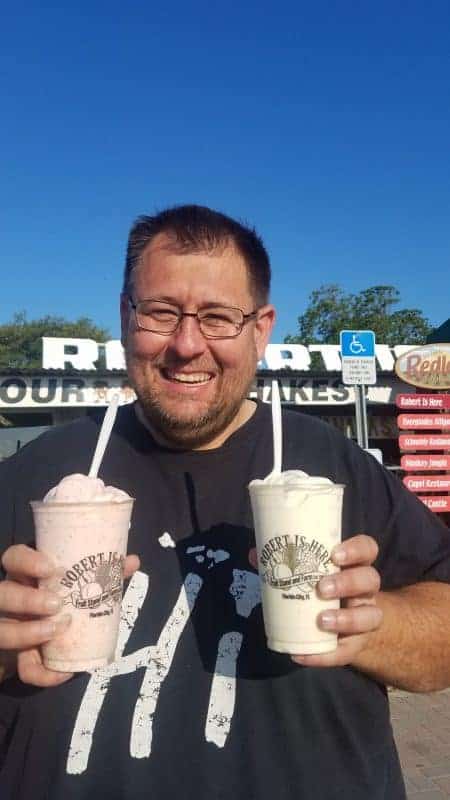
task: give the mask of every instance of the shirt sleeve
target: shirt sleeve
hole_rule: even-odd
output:
[[[4,552],[14,541],[15,515],[14,490],[15,480],[15,466],[14,457],[12,457],[0,462],[0,557]],[[0,579],[5,578],[5,573],[0,563]]]
[[[369,454],[364,453],[358,446],[352,444],[351,451],[352,488],[348,500],[356,502],[355,491],[357,491],[363,528],[355,533],[362,532],[375,537],[379,547],[379,554],[375,565],[381,574],[382,589],[392,589],[422,581],[439,581],[450,582],[450,530],[437,515],[432,512],[406,488],[396,476],[390,473]]]

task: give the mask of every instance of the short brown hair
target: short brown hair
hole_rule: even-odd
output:
[[[250,287],[255,300],[260,306],[268,302],[271,273],[269,257],[262,241],[254,229],[207,207],[196,205],[179,205],[162,211],[154,216],[141,216],[134,222],[129,235],[123,284],[123,294],[130,294],[132,273],[140,258],[144,249],[159,233],[166,232],[174,236],[174,247],[182,252],[209,251],[233,243],[246,262]]]

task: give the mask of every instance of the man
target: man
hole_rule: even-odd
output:
[[[51,593],[35,588],[36,579],[50,574],[51,566],[32,549],[33,531],[28,500],[39,498],[65,474],[87,471],[98,432],[98,422],[88,418],[49,432],[0,466],[3,567],[9,579],[0,585],[0,643],[6,675],[0,695],[0,721],[6,734],[0,746],[2,798],[85,800],[98,795],[110,798],[192,798],[314,800],[400,800],[405,796],[390,725],[385,683],[420,692],[442,688],[450,684],[450,543],[447,530],[388,473],[335,430],[311,418],[291,412],[284,413],[284,469],[298,468],[346,484],[343,521],[344,541],[332,555],[343,571],[320,584],[322,595],[342,598],[342,609],[319,619],[322,626],[339,632],[339,646],[333,654],[291,657],[269,651],[265,643],[258,579],[252,566],[254,541],[247,483],[270,472],[272,461],[270,408],[247,399],[258,361],[263,355],[275,318],[268,299],[270,271],[266,250],[254,232],[209,209],[189,205],[138,220],[130,235],[121,305],[122,333],[129,376],[139,401],[121,409],[100,476],[136,498],[128,549],[139,554],[128,558],[122,650],[114,664],[91,674],[60,675],[43,668],[38,646],[58,632],[51,619],[58,606]]]

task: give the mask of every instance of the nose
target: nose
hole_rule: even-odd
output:
[[[188,360],[203,354],[207,348],[206,340],[201,332],[198,321],[195,317],[190,317],[186,316],[181,319],[179,326],[171,338],[170,349],[181,359]]]

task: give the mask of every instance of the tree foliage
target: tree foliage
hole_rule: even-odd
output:
[[[11,322],[0,325],[0,369],[25,369],[32,368],[37,369],[42,367],[42,345],[41,338],[45,336],[68,338],[91,338],[98,342],[103,342],[111,338],[108,330],[97,326],[88,317],[81,317],[73,322],[57,316],[46,316],[38,319],[28,320],[25,312],[16,312]]]
[[[423,343],[431,330],[431,326],[420,310],[411,308],[392,310],[392,307],[400,302],[400,292],[393,286],[373,286],[354,294],[345,292],[338,284],[329,284],[320,287],[311,293],[306,311],[298,319],[298,334],[285,336],[285,342],[302,344],[315,343],[339,343],[339,332],[344,329],[371,330],[375,332],[377,342],[389,345]]]

